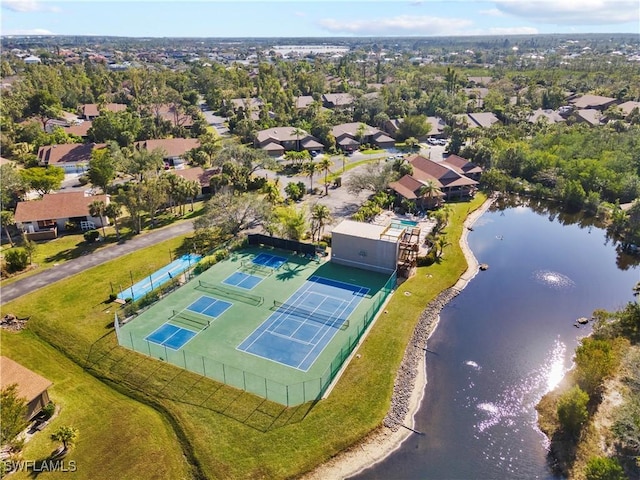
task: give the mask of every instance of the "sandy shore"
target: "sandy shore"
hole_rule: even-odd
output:
[[[400,370],[411,372],[411,379],[404,378],[403,383],[409,381],[410,393],[405,397],[397,398],[402,387],[397,380],[392,403],[392,410],[398,407],[398,400],[401,404],[400,409],[404,414],[400,426],[397,421],[389,421],[393,416],[391,411],[385,420],[384,425],[378,428],[359,443],[340,453],[329,461],[301,477],[302,480],[316,480],[343,479],[353,475],[383,460],[394,451],[399,448],[404,440],[414,433],[409,429],[415,427],[414,417],[421,403],[427,382],[423,346],[419,341],[412,339],[406,353]],[[468,267],[453,288],[455,292],[461,291],[478,272],[479,265],[468,245],[467,238],[469,229],[490,206],[493,200],[488,199],[482,206],[470,214],[465,221],[460,245],[467,261]],[[417,327],[424,344],[437,326],[439,317],[436,313],[435,318],[428,319],[428,308],[423,316],[424,324]],[[435,307],[439,311],[444,302],[440,301]],[[411,368],[414,362],[416,368]],[[452,297],[448,295],[446,301]],[[416,362],[417,357],[422,360]]]

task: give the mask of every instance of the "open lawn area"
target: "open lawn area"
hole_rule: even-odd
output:
[[[118,259],[9,303],[2,309],[22,317],[31,315],[27,332],[2,339],[3,353],[12,355],[35,348],[33,342],[48,344],[63,352],[86,371],[76,370],[91,380],[90,373],[107,383],[95,383],[109,391],[108,385],[117,385],[120,391],[154,408],[166,421],[146,422],[144,433],[136,437],[119,424],[112,430],[120,436],[124,433],[127,450],[136,452],[134,463],[118,456],[81,454],[84,443],[90,439],[102,448],[109,449],[109,436],[92,435],[92,427],[75,424],[80,433],[77,449],[78,464],[88,466],[77,472],[76,478],[96,478],[95,471],[104,472],[112,478],[135,478],[147,459],[143,458],[146,442],[158,435],[166,435],[167,424],[173,426],[176,438],[180,438],[188,461],[196,475],[209,478],[288,478],[310,470],[379,427],[389,407],[395,375],[420,313],[439,292],[453,285],[467,266],[458,243],[466,216],[483,203],[485,197],[479,194],[472,202],[450,204],[450,223],[445,232],[449,242],[439,263],[419,269],[416,276],[401,285],[359,349],[360,358],[354,358],[327,399],[288,408],[117,346],[112,323],[115,305],[103,303],[110,292],[110,282],[127,284],[131,273],[135,282],[161,266],[158,259],[167,257],[168,250],[176,248],[183,239],[175,239]],[[56,375],[56,357],[52,355],[40,364],[34,360],[24,364],[54,381],[53,399],[64,398],[64,390],[76,388],[75,382],[66,383]],[[172,478],[179,478],[184,469],[181,459],[171,459],[170,450],[178,447],[167,447],[162,464],[165,471],[179,472]],[[48,438],[46,447],[34,444],[39,456],[52,448]],[[131,421],[129,413],[118,410],[123,422]],[[92,410],[93,393],[87,393],[87,408]],[[141,408],[141,403],[123,399]]]

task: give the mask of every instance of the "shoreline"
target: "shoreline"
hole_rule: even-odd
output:
[[[429,303],[421,314],[400,366],[394,386],[394,390],[389,411],[385,417],[383,424],[357,443],[339,453],[328,461],[300,477],[303,480],[343,479],[357,474],[384,460],[401,446],[404,441],[415,431],[415,415],[421,405],[427,383],[425,352],[427,340],[436,329],[440,319],[439,313],[444,306],[462,290],[479,271],[479,264],[469,247],[467,239],[470,227],[486,212],[493,202],[494,198],[488,198],[480,207],[469,214],[463,224],[463,230],[460,240],[460,246],[467,262],[467,267],[454,286],[441,292],[433,301]]]

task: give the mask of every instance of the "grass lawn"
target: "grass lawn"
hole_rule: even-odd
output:
[[[97,376],[119,385],[121,389],[163,411],[187,446],[188,457],[195,469],[210,478],[289,478],[309,470],[365,436],[380,425],[389,407],[395,375],[418,318],[427,303],[456,282],[467,266],[458,242],[463,229],[462,224],[468,213],[481,205],[486,197],[479,195],[469,203],[451,204],[450,224],[445,233],[451,245],[444,248],[444,258],[433,266],[420,268],[417,275],[402,284],[364,342],[358,350],[362,357],[353,360],[328,398],[317,403],[288,409],[172,366],[117,347],[111,323],[114,306],[102,304],[109,292],[109,280],[126,282],[131,270],[135,281],[149,274],[155,257],[179,245],[182,239],[175,239],[100,266],[7,304],[3,310],[23,316],[32,315],[28,328]],[[141,442],[155,434],[155,429],[148,429]],[[104,461],[92,467],[104,468]]]
[[[155,410],[120,393],[101,382],[29,331],[17,333],[2,333],[2,354],[9,356],[52,381],[53,385],[49,390],[50,397],[59,408],[59,412],[43,430],[32,437],[23,450],[23,459],[35,461],[46,459],[59,444],[50,439],[50,434],[60,426],[71,426],[79,430],[76,444],[64,460],[76,462],[77,470],[75,474],[59,472],[45,474],[46,478],[63,479],[71,475],[77,478],[108,479],[173,479],[190,478],[190,467],[184,459],[180,445],[170,424]],[[17,479],[34,478],[29,472],[18,472],[10,477]]]

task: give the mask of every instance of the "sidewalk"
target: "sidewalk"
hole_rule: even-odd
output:
[[[128,241],[98,250],[88,255],[74,259],[42,272],[17,281],[9,285],[1,287],[0,294],[0,306],[12,300],[46,286],[84,271],[88,269],[132,252],[193,231],[193,223],[188,221],[160,229],[135,237]]]

